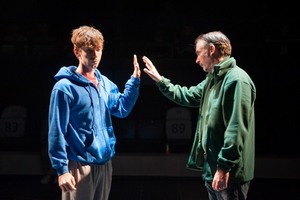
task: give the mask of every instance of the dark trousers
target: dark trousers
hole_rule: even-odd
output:
[[[250,185],[250,180],[249,182],[237,183],[228,183],[228,187],[226,189],[219,191],[214,190],[212,187],[212,183],[206,181],[205,184],[206,187],[208,192],[209,200],[246,200]]]

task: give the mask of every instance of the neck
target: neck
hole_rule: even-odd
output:
[[[98,81],[94,73],[90,74],[92,73],[83,73],[81,74],[85,77],[95,85],[98,87]]]
[[[78,67],[76,71],[84,76],[88,78],[95,78],[95,75],[94,70],[89,70],[89,71],[82,69],[84,68]]]
[[[95,79],[96,77],[94,73],[95,72],[91,72],[85,73],[84,72],[82,73],[81,74],[89,79]]]

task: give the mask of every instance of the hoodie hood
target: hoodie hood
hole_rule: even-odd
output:
[[[89,85],[90,83],[90,81],[85,78],[77,72],[76,71],[77,67],[75,66],[69,66],[67,67],[65,66],[61,68],[54,77],[56,81],[57,80],[58,81],[64,78],[66,78],[74,82],[80,83],[86,85],[84,84]],[[95,69],[95,74],[98,80],[102,79],[101,78],[101,75],[98,69]]]

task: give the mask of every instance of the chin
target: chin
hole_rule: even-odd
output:
[[[91,68],[96,69],[98,66],[99,65],[92,65]]]

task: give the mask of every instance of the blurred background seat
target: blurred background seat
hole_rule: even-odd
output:
[[[19,137],[23,137],[25,133],[25,125],[27,114],[27,109],[25,106],[21,105],[9,105],[2,110],[0,121],[0,137],[9,138],[14,137],[12,138]]]

